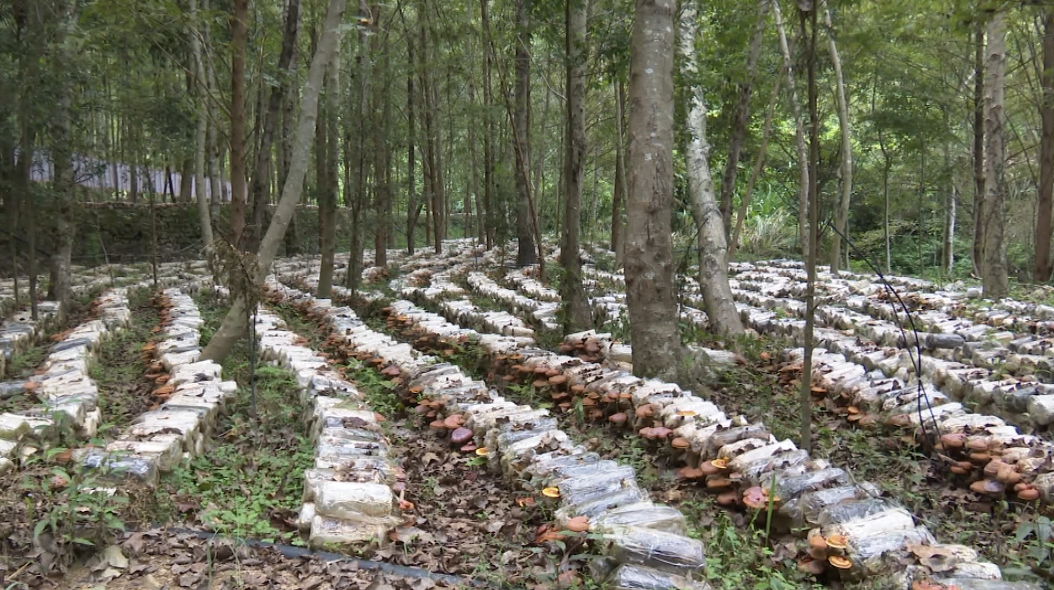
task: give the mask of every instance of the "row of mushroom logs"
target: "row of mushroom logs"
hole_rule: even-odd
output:
[[[810,388],[812,403],[819,406],[823,406],[832,413],[844,417],[851,423],[865,429],[873,429],[878,427],[879,421],[875,415],[865,412],[857,406],[851,404],[845,392],[839,394],[834,400],[828,396],[828,389],[822,383],[822,368],[814,372]],[[783,364],[777,369],[778,381],[782,387],[790,393],[797,393],[799,387],[802,370],[802,361],[795,360]]]
[[[936,447],[952,472],[971,481],[970,490],[988,498],[997,498],[1009,493],[1026,502],[1036,501],[1040,496],[1040,492],[1031,482],[1036,464],[1045,460],[1040,457],[1032,457],[1029,447],[1008,447],[999,438],[982,436],[970,436],[963,432],[942,434]]]
[[[155,402],[152,409],[157,409],[161,403],[167,401],[174,391],[173,386],[168,384],[170,377],[159,358],[156,339],[152,339],[142,346],[140,357],[141,361],[148,366],[145,376],[155,385],[152,392]],[[159,292],[152,300],[153,305],[158,308],[159,322],[155,327],[151,328],[151,333],[155,335],[161,334],[171,322],[171,312],[172,304],[169,298],[163,292]]]
[[[507,384],[518,382],[528,383],[540,393],[547,394],[561,411],[567,412],[572,410],[577,404],[581,405],[587,419],[595,421],[607,420],[616,427],[623,427],[632,425],[628,415],[630,394],[602,394],[588,390],[581,384],[569,385],[567,376],[556,369],[540,366],[532,367],[520,364],[524,357],[519,352],[507,355],[496,355],[496,370],[507,370],[506,374],[502,377],[502,381]]]

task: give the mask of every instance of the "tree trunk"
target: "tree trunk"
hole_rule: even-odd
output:
[[[984,80],[985,70],[984,55],[985,35],[983,26],[979,23],[975,31],[974,50],[974,83],[973,104],[974,108],[973,131],[973,149],[972,153],[974,177],[974,232],[972,248],[972,257],[974,274],[979,277],[983,275],[984,244],[984,227],[983,216],[985,207],[984,203],[986,191],[985,187],[984,146]]]
[[[694,4],[686,1],[681,10],[679,37],[682,77],[690,83],[687,125],[689,136],[685,150],[685,155],[692,214],[696,224],[699,261],[699,281],[711,330],[719,334],[735,335],[743,333],[744,329],[736,309],[727,274],[727,247],[725,229],[715,197],[709,162],[709,147],[706,124],[707,109],[703,89],[698,81],[699,75],[696,52],[697,28],[697,17]]]
[[[295,137],[290,170],[282,191],[282,195],[267,231],[261,243],[257,264],[255,280],[258,285],[262,285],[277,252],[290,218],[294,213],[302,191],[305,177],[310,158],[311,140],[316,122],[319,96],[326,69],[336,52],[337,37],[345,6],[346,0],[331,0],[316,53],[312,59],[307,82],[304,89],[300,116]],[[221,326],[202,352],[202,358],[217,361],[226,357],[238,339],[245,333],[247,316],[245,294],[237,294]]]
[[[808,193],[808,233],[806,253],[806,263],[807,281],[805,299],[806,310],[804,330],[804,348],[802,374],[799,393],[800,415],[800,439],[799,446],[806,451],[811,451],[811,420],[812,402],[811,385],[812,379],[814,346],[816,265],[819,254],[818,235],[819,211],[817,172],[819,165],[819,131],[820,123],[817,112],[816,63],[817,19],[818,8],[814,3],[808,13],[800,11],[803,35],[803,40],[806,20],[810,23],[807,53],[809,128],[810,133],[808,166],[810,171]]]
[[[209,248],[214,238],[211,223],[205,175],[205,161],[208,148],[207,144],[208,126],[208,91],[198,30],[199,22],[197,10],[197,0],[189,0],[191,30],[189,34],[198,92],[197,126],[195,140],[194,186],[203,245],[205,249]]]
[[[515,7],[516,13],[515,72],[515,106],[513,124],[515,128],[515,149],[517,153],[517,161],[515,179],[518,197],[516,211],[516,233],[518,242],[517,265],[521,267],[537,263],[530,211],[531,190],[529,173],[530,169],[530,52],[531,36],[528,9],[525,0],[516,0]]]
[[[560,292],[563,303],[565,334],[590,328],[592,324],[590,308],[582,282],[582,274],[580,258],[580,208],[584,177],[584,161],[586,148],[585,119],[585,51],[587,22],[584,2],[580,0],[565,0],[565,32],[567,109],[566,114],[567,137],[565,162],[566,168],[566,198],[564,202],[564,219],[562,228],[561,261],[566,275],[560,285]]]
[[[654,376],[674,370],[681,356],[672,250],[671,215],[673,192],[673,68],[674,18],[677,8],[675,0],[637,0],[631,42],[629,101],[629,184],[627,209],[628,215],[625,251],[625,267],[627,303],[630,321],[634,372],[642,376]]]
[[[316,147],[316,158],[325,163],[317,169],[323,174],[318,179],[319,188],[320,248],[321,259],[317,297],[326,299],[330,297],[332,287],[336,240],[337,195],[338,187],[337,177],[338,149],[338,114],[340,103],[340,91],[339,78],[341,34],[337,33],[335,43],[335,53],[328,68],[328,78],[326,82],[326,91],[325,118],[320,117],[317,126],[322,138],[321,144]]]
[[[734,192],[738,166],[750,119],[750,103],[757,63],[762,45],[771,0],[758,0],[757,18],[748,50],[745,78],[738,86],[738,95],[732,116],[732,134],[721,186],[720,212],[724,223],[724,229],[727,239],[731,225]]]
[[[626,185],[624,147],[624,94],[622,80],[618,78],[613,84],[615,95],[615,116],[616,138],[615,167],[615,176],[612,200],[611,249],[615,254],[616,267],[621,267],[622,259],[622,204],[625,200]]]
[[[290,90],[298,88],[298,63],[300,58],[298,44],[293,42],[291,59],[287,71],[288,79],[284,81],[286,87],[282,97],[282,115],[281,138],[277,156],[278,168],[276,192],[284,185],[291,163],[292,141],[295,133],[297,92]],[[299,242],[297,228],[297,216],[295,212],[290,218],[290,223],[284,238],[286,255],[291,256],[299,254]],[[286,6],[287,27],[289,13],[293,0],[285,0]],[[299,30],[299,21],[296,26]],[[261,228],[261,233],[265,230]]]
[[[841,196],[835,219],[835,225],[838,232],[833,233],[830,260],[831,273],[838,273],[841,257],[841,237],[838,233],[846,234],[851,199],[853,167],[848,104],[840,57],[833,34],[832,19],[825,0],[823,1],[824,23],[827,30],[828,48],[835,75],[838,115],[841,134],[841,159],[840,166]]]
[[[407,145],[408,195],[407,218],[407,251],[411,256],[415,251],[415,243],[414,232],[420,210],[420,207],[416,200],[416,163],[415,144],[416,138],[415,121],[416,117],[415,112],[414,70],[415,64],[413,36],[408,33],[406,37],[408,50],[407,75],[407,110],[408,138]]]
[[[952,182],[946,198],[942,254],[942,268],[946,276],[951,276],[954,270],[954,239],[956,223],[956,215],[958,195],[958,187]]]
[[[70,39],[71,30],[76,24],[76,0],[59,3],[60,21],[54,43],[58,47],[55,70],[51,73],[59,84],[58,98],[51,116],[52,123],[51,134],[53,143],[51,151],[53,167],[53,186],[57,205],[52,214],[54,219],[53,248],[50,272],[50,283],[55,299],[59,304],[59,318],[64,319],[68,313],[72,295],[71,274],[71,257],[75,226],[73,222],[73,208],[76,188],[72,160],[71,116],[72,84],[71,61],[74,41]]]
[[[1000,11],[992,15],[987,27],[986,73],[984,103],[985,155],[985,191],[983,224],[984,230],[984,265],[982,278],[984,297],[998,299],[1009,295],[1008,272],[1004,239],[1005,221],[1004,207],[1005,201],[1005,179],[1004,107],[1005,65],[1006,61],[1004,16]]]
[[[256,152],[249,194],[253,204],[251,228],[247,245],[254,250],[266,224],[266,212],[270,197],[271,157],[273,141],[284,97],[290,87],[296,68],[294,57],[299,24],[299,0],[289,0],[285,10],[285,17],[282,44],[278,62],[279,84],[271,90],[263,116],[259,147]],[[336,191],[336,182],[331,190]],[[336,120],[335,111],[331,118]]]
[[[1040,173],[1038,192],[1036,235],[1036,252],[1034,272],[1034,282],[1045,283],[1049,281],[1054,267],[1051,260],[1052,210],[1054,206],[1054,7],[1047,7],[1043,15],[1043,38],[1042,45],[1043,67],[1041,75],[1042,101],[1040,109],[1041,121],[1041,139],[1039,163]]]
[[[474,200],[476,211],[476,237],[479,244],[485,244],[485,235],[483,207],[479,187],[479,170],[477,154],[477,132],[476,123],[478,111],[476,105],[475,77],[474,60],[475,56],[471,34],[466,39],[466,45],[468,89],[468,99],[471,116],[468,125],[468,137],[470,156],[470,171],[469,186],[466,199],[466,215],[473,205],[470,199]],[[472,3],[467,3],[466,8],[466,17],[470,31],[472,24]],[[466,225],[466,238],[468,235],[468,229]]]
[[[748,184],[741,201],[735,227],[729,247],[728,259],[732,259],[738,246],[743,225],[745,221],[756,183],[764,167],[775,108],[778,100],[783,72],[782,67],[775,77],[769,103],[767,108],[761,141]]]
[[[230,224],[232,235],[232,243],[240,247],[245,225],[246,193],[246,178],[245,101],[246,97],[245,80],[245,54],[249,13],[248,0],[233,0],[233,12],[231,20],[231,92],[230,167],[231,196],[230,209]]]
[[[192,199],[192,180],[194,172],[194,158],[188,155],[182,162],[180,169],[180,187],[178,201],[181,203],[190,203]],[[191,91],[187,93],[193,95]]]
[[[483,83],[483,104],[485,116],[484,139],[484,198],[486,246],[488,250],[494,246],[495,238],[494,193],[493,149],[495,145],[495,137],[494,122],[490,110],[493,103],[492,92],[491,66],[493,57],[489,46],[484,40]],[[481,8],[481,20],[484,32],[489,30],[489,22],[487,6],[489,0],[480,0]]]
[[[387,247],[390,218],[389,187],[387,180],[389,158],[388,154],[387,123],[390,102],[387,98],[388,88],[379,82],[385,79],[389,60],[378,57],[387,54],[386,48],[382,46],[382,39],[379,26],[380,12],[380,4],[374,4],[371,9],[372,13],[371,27],[375,30],[371,42],[375,60],[373,75],[374,81],[373,107],[374,126],[373,131],[374,179],[375,231],[374,236],[375,266],[387,266]]]
[[[798,235],[802,247],[803,259],[807,259],[810,248],[808,241],[808,209],[810,180],[809,157],[806,144],[803,118],[795,84],[795,72],[782,18],[778,0],[772,3],[787,82],[795,125],[797,154],[800,174],[800,189],[798,213],[799,222],[798,227]]]
[[[365,162],[365,141],[371,118],[369,100],[371,75],[368,33],[364,28],[360,27],[356,69],[359,87],[358,92],[358,103],[351,119],[358,122],[358,132],[356,137],[350,137],[352,126],[347,124],[345,142],[349,147],[351,154],[348,159],[355,172],[354,183],[345,183],[345,200],[351,194],[351,221],[349,261],[345,278],[345,287],[354,293],[358,290],[364,265],[365,227],[364,212],[367,207],[366,178],[368,171]],[[372,14],[365,0],[359,0],[359,13],[372,19]],[[354,186],[353,195],[350,189]]]

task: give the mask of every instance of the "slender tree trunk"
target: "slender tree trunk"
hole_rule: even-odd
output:
[[[231,19],[231,91],[230,168],[231,188],[230,221],[232,236],[232,243],[240,247],[245,225],[246,193],[246,143],[245,134],[246,126],[245,103],[246,98],[245,77],[245,56],[249,13],[248,0],[233,0],[233,13]]]
[[[479,170],[477,154],[477,129],[476,125],[477,115],[475,81],[475,54],[473,44],[473,38],[470,34],[466,39],[467,72],[468,84],[468,99],[471,116],[468,125],[468,137],[471,169],[466,200],[466,215],[473,205],[470,199],[474,199],[476,211],[476,236],[478,244],[485,244],[485,237],[484,216],[479,184]],[[471,31],[473,10],[471,3],[466,3],[466,18]],[[468,235],[468,229],[466,225],[466,238]]]
[[[291,165],[292,149],[292,141],[295,133],[297,92],[293,89],[298,88],[298,63],[300,59],[298,43],[293,43],[287,75],[288,79],[284,81],[285,87],[282,98],[282,116],[281,137],[277,155],[277,175],[276,194],[284,185]],[[290,218],[290,223],[284,238],[286,256],[299,255],[299,242],[297,228],[297,216],[295,212]],[[284,0],[286,13],[286,24],[289,25],[289,14],[295,1],[299,7],[299,0]],[[300,24],[298,19],[297,27],[299,31]],[[261,234],[265,231],[261,226]]]
[[[1004,98],[1006,51],[1004,15],[999,11],[992,15],[987,27],[986,73],[984,102],[985,136],[985,192],[983,224],[984,228],[984,247],[983,290],[986,298],[999,299],[1009,295],[1008,272],[1004,239],[1005,223],[1005,146],[1004,137],[1005,129]]]
[[[738,86],[738,95],[732,116],[732,135],[721,186],[720,210],[727,239],[731,226],[733,199],[738,165],[745,140],[750,117],[750,105],[756,68],[762,45],[771,0],[759,0],[755,25],[748,50],[745,78]]]
[[[348,160],[355,170],[354,187],[354,194],[351,200],[351,222],[349,262],[345,279],[345,286],[354,293],[358,290],[364,265],[365,229],[364,214],[368,204],[366,181],[368,171],[365,161],[365,140],[370,125],[371,115],[369,102],[371,74],[368,34],[364,28],[360,28],[356,69],[358,81],[358,102],[351,118],[359,123],[357,137],[346,137],[345,142],[349,145],[351,154]],[[372,20],[372,13],[365,0],[359,0],[359,12]],[[347,133],[351,133],[352,125],[346,125]],[[351,188],[346,184],[346,191]]]
[[[374,244],[375,254],[374,265],[379,266],[387,266],[387,247],[390,218],[389,187],[387,180],[389,158],[388,153],[387,122],[390,102],[387,98],[388,88],[380,81],[385,79],[388,68],[388,59],[378,57],[382,55],[387,56],[387,50],[382,45],[379,23],[380,9],[378,3],[371,7],[373,20],[371,24],[375,31],[372,40],[372,52],[377,56],[373,74],[374,80],[373,112],[374,122],[373,136],[374,148],[374,173],[375,237]]]
[[[16,132],[12,129],[9,136],[5,130],[0,130],[0,189],[3,189],[4,199],[4,214],[7,220],[7,228],[8,254],[10,259],[14,305],[19,306],[21,297],[20,290],[18,256],[18,242],[15,238],[19,222],[20,195],[17,165],[15,158]],[[11,104],[17,104],[17,99],[4,88],[5,92],[0,99]]]
[[[492,88],[491,67],[493,56],[489,46],[484,39],[483,84],[483,104],[485,115],[484,140],[484,198],[486,246],[488,250],[494,246],[495,242],[494,187],[493,152],[495,144],[495,125],[490,110],[493,103],[492,94]],[[481,19],[484,31],[489,30],[488,0],[480,0],[481,8]]]
[[[414,232],[421,206],[417,203],[415,192],[416,188],[416,163],[415,144],[416,138],[415,121],[416,117],[415,112],[414,70],[415,66],[413,35],[406,35],[408,51],[407,74],[407,122],[408,126],[407,159],[408,181],[407,232],[407,251],[411,256],[415,251],[415,241]]]
[[[613,82],[615,97],[615,116],[616,138],[615,165],[615,176],[612,200],[611,249],[615,254],[617,268],[621,267],[622,259],[622,204],[625,200],[626,183],[625,172],[624,141],[624,92],[621,78]]]
[[[828,48],[835,75],[838,115],[841,134],[841,159],[840,166],[841,196],[835,219],[835,225],[838,230],[832,237],[832,247],[830,257],[831,272],[838,273],[841,257],[841,237],[838,232],[846,233],[851,200],[853,166],[848,103],[840,58],[834,37],[831,15],[825,0],[823,1],[824,24],[827,30]]]
[[[316,146],[316,158],[325,164],[316,168],[321,174],[318,178],[319,191],[320,245],[321,260],[317,296],[321,298],[329,298],[332,290],[336,239],[337,193],[339,188],[337,183],[338,137],[338,113],[340,104],[339,75],[341,34],[337,33],[335,53],[328,68],[324,108],[325,118],[320,117],[317,127],[322,142]]]
[[[263,284],[300,197],[310,159],[311,140],[315,127],[320,92],[326,69],[336,53],[337,37],[345,6],[345,0],[330,0],[329,6],[318,47],[312,59],[307,82],[304,89],[300,116],[297,127],[290,171],[282,191],[282,195],[267,231],[262,241],[254,279],[259,286]],[[202,352],[202,358],[218,361],[227,356],[236,342],[245,333],[247,317],[244,294],[236,294],[230,310],[218,330]]]
[[[197,11],[197,0],[189,0],[191,28],[189,32],[191,51],[195,69],[196,86],[198,96],[197,125],[195,138],[194,181],[197,206],[203,244],[203,248],[209,248],[214,238],[211,223],[205,175],[205,163],[207,148],[208,122],[208,92],[198,29],[200,22]]]
[[[515,72],[515,107],[513,124],[516,132],[515,139],[518,164],[516,168],[515,178],[518,197],[516,211],[516,233],[518,242],[517,265],[521,267],[537,263],[537,254],[535,248],[530,211],[531,190],[529,173],[530,169],[530,55],[531,35],[528,8],[525,0],[516,0],[515,7],[516,13]]]
[[[278,61],[279,83],[270,93],[266,110],[263,112],[262,129],[253,167],[253,172],[249,193],[253,206],[248,245],[254,250],[266,224],[266,212],[270,197],[271,157],[272,145],[285,94],[291,85],[295,69],[294,57],[300,18],[299,11],[300,0],[289,0],[285,10],[285,16],[282,45]],[[331,118],[336,119],[335,112]],[[336,190],[335,182],[332,190]]]
[[[699,72],[696,52],[697,30],[697,17],[694,4],[686,1],[681,10],[679,37],[682,77],[694,83],[690,89],[687,120],[689,134],[685,154],[692,214],[697,228],[697,243],[699,251],[699,281],[711,330],[715,333],[733,335],[742,334],[744,329],[736,309],[727,274],[727,249],[725,229],[715,196],[709,161],[710,148],[707,137],[706,119],[707,111],[703,88],[698,84]]]
[[[741,201],[735,227],[729,247],[728,258],[732,259],[738,246],[743,225],[745,221],[756,183],[764,167],[775,108],[778,100],[783,72],[781,67],[773,82],[773,87],[766,113],[762,136],[758,151],[745,193]]]
[[[1042,49],[1043,63],[1040,83],[1042,90],[1042,100],[1040,108],[1041,124],[1040,155],[1039,159],[1040,175],[1038,190],[1036,233],[1036,250],[1034,274],[1034,282],[1045,283],[1049,281],[1054,267],[1051,260],[1052,210],[1054,206],[1054,6],[1048,6],[1043,15],[1043,34]]]
[[[590,307],[583,287],[580,257],[580,207],[584,176],[584,163],[586,147],[585,118],[585,49],[587,24],[585,5],[582,0],[565,0],[565,37],[567,110],[566,115],[567,137],[565,163],[566,169],[566,198],[564,202],[564,220],[562,228],[561,259],[565,275],[560,287],[564,311],[564,328],[567,333],[588,329],[592,324]]]
[[[974,203],[974,232],[972,250],[972,256],[974,275],[983,276],[984,242],[984,226],[983,217],[985,206],[984,202],[986,193],[985,183],[984,120],[984,88],[985,66],[984,57],[985,35],[983,25],[978,23],[974,36],[974,83],[973,104],[974,108],[973,139]]]
[[[798,229],[798,235],[802,246],[803,258],[807,259],[810,248],[808,241],[808,209],[810,178],[809,161],[808,151],[806,147],[804,124],[795,84],[795,73],[778,0],[772,3],[783,61],[795,125],[797,154],[799,162],[800,180],[800,189],[798,213],[799,222]]]
[[[673,190],[673,89],[674,17],[678,7],[673,0],[636,0],[631,46],[629,97],[629,163],[628,218],[625,252],[625,272],[627,287],[627,305],[630,319],[634,372],[642,376],[655,376],[675,368],[681,356],[672,249],[671,218]]]
[[[76,0],[59,3],[60,22],[55,40],[57,48],[56,67],[52,74],[59,85],[59,96],[51,116],[51,133],[53,144],[51,152],[53,167],[53,185],[57,206],[52,213],[54,218],[53,250],[50,271],[50,283],[55,299],[59,304],[59,318],[65,318],[68,313],[72,295],[71,274],[71,257],[74,234],[73,211],[76,189],[72,159],[71,117],[72,83],[71,61],[74,41],[69,37],[76,22]]]
[[[808,193],[808,212],[809,216],[806,261],[807,283],[805,300],[806,310],[804,332],[804,355],[799,397],[800,409],[800,439],[799,446],[806,451],[811,451],[811,410],[812,406],[811,391],[814,345],[816,264],[819,256],[818,231],[819,220],[818,185],[817,172],[819,164],[819,122],[817,108],[816,63],[817,21],[818,7],[814,4],[808,14],[802,10],[800,14],[804,39],[805,22],[809,21],[809,31],[807,55],[809,127],[810,132],[808,165],[810,171]]]
[[[956,223],[956,218],[958,194],[958,186],[953,181],[947,193],[945,206],[945,212],[942,254],[942,268],[946,276],[951,276],[954,270],[954,239]]]

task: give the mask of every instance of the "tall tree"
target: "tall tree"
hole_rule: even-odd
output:
[[[1051,257],[1052,221],[1052,207],[1054,207],[1054,5],[1047,7],[1043,14],[1042,69],[1040,76],[1042,93],[1040,109],[1041,121],[1041,137],[1039,162],[1040,174],[1038,193],[1036,231],[1036,250],[1033,280],[1038,283],[1044,283],[1050,280],[1054,264]]]
[[[200,22],[197,6],[197,0],[189,0],[190,18],[191,27],[189,31],[190,44],[195,71],[195,87],[197,91],[197,122],[194,164],[194,183],[197,206],[203,244],[203,248],[209,248],[214,240],[213,235],[206,182],[206,170],[207,138],[209,111],[208,103],[209,95],[201,46],[199,26]]]
[[[531,181],[529,173],[531,169],[530,137],[530,46],[532,37],[530,27],[530,19],[526,0],[516,0],[515,6],[516,30],[516,38],[514,55],[515,67],[515,106],[513,124],[515,128],[514,138],[516,157],[516,173],[515,178],[518,197],[516,209],[517,261],[518,266],[527,266],[538,262],[534,241],[531,212]]]
[[[736,309],[727,274],[728,265],[725,229],[715,196],[709,161],[710,146],[708,141],[706,124],[707,108],[697,66],[696,46],[698,29],[696,11],[693,0],[687,0],[681,10],[679,37],[682,76],[689,87],[687,125],[689,134],[685,155],[692,214],[696,224],[699,270],[698,278],[711,328],[716,333],[734,335],[743,333],[744,329]]]
[[[233,244],[240,245],[245,225],[246,193],[246,116],[245,112],[246,92],[245,74],[246,60],[246,49],[249,13],[249,0],[233,0],[233,12],[231,18],[231,86],[230,167],[231,189],[230,222]]]
[[[275,133],[285,96],[292,84],[296,67],[294,58],[296,47],[300,16],[299,8],[300,0],[287,0],[283,30],[282,44],[278,62],[278,83],[270,92],[266,110],[262,114],[262,129],[254,160],[253,171],[249,192],[253,206],[248,245],[253,250],[263,232],[266,222],[266,210],[270,199],[271,173],[271,156]],[[339,90],[335,90],[334,94],[339,94]]]
[[[628,215],[624,261],[634,370],[640,376],[654,376],[674,369],[681,356],[672,253],[671,215],[673,186],[673,86],[674,18],[677,8],[675,0],[635,0],[635,15],[631,40],[629,99]]]
[[[565,273],[560,289],[564,312],[564,328],[567,333],[589,328],[592,324],[590,308],[583,285],[579,243],[580,225],[580,207],[584,177],[584,165],[586,146],[585,115],[586,9],[584,0],[565,0],[566,110],[567,137],[565,163],[566,196],[564,202],[564,216],[561,245],[561,260]]]
[[[753,88],[753,84],[767,21],[770,2],[779,0],[758,0],[757,16],[747,54],[745,77],[738,85],[737,97],[732,116],[732,128],[731,139],[721,184],[720,209],[727,239],[731,225],[733,196],[740,157],[745,140],[750,117],[750,104]]]
[[[841,61],[834,36],[830,11],[825,0],[822,3],[824,24],[827,31],[828,49],[835,75],[838,118],[841,135],[840,190],[841,195],[835,217],[835,226],[838,231],[833,234],[830,256],[831,272],[838,272],[841,259],[841,235],[847,231],[847,227],[852,189],[853,164],[848,103]]]
[[[800,178],[800,190],[798,208],[798,235],[804,259],[808,257],[810,246],[808,242],[808,210],[810,179],[809,158],[805,137],[804,124],[795,83],[795,70],[792,63],[792,59],[779,4],[779,0],[773,0],[772,3],[783,61],[783,68],[786,75],[795,127],[797,153]]]
[[[493,51],[485,38],[482,44],[484,48],[483,75],[484,146],[484,200],[486,248],[491,249],[495,243],[494,186],[494,165],[493,150],[496,144],[493,117],[491,113],[491,108],[493,104],[492,93],[492,67]],[[481,22],[484,33],[489,32],[488,0],[480,0],[481,12]]]
[[[388,93],[387,74],[389,62],[385,46],[388,33],[381,33],[380,18],[380,4],[375,4],[371,6],[372,17],[371,28],[374,32],[371,41],[371,52],[375,55],[373,75],[374,80],[373,109],[374,203],[374,257],[374,265],[379,266],[387,266],[387,247],[390,219],[390,188],[388,183],[389,153],[387,133],[390,100],[386,97]]]
[[[622,229],[622,204],[626,199],[626,182],[624,144],[624,96],[623,83],[621,79],[617,79],[613,84],[615,95],[615,142],[615,175],[612,202],[611,249],[615,254],[616,266],[621,266],[622,260],[624,239]]]
[[[414,232],[421,207],[417,201],[416,192],[416,156],[415,147],[416,137],[415,92],[414,83],[416,63],[415,61],[413,35],[408,34],[406,38],[408,59],[407,64],[407,140],[408,199],[407,212],[407,251],[411,256],[415,251],[415,237]]]
[[[985,134],[985,192],[983,222],[984,230],[984,264],[982,277],[984,297],[996,299],[1009,295],[1008,271],[1004,239],[1005,223],[1005,120],[1004,105],[1006,57],[1005,40],[1006,31],[1003,12],[995,12],[987,24],[987,42],[985,66],[984,124]]]
[[[319,118],[315,135],[322,139],[316,143],[317,178],[320,231],[320,269],[317,293],[320,298],[329,298],[332,290],[336,239],[336,222],[338,181],[338,115],[340,103],[340,92],[339,77],[341,36],[339,30],[335,40],[336,51],[328,69],[328,74],[325,86],[326,103],[319,111],[325,114]]]
[[[254,279],[259,286],[263,284],[300,197],[310,159],[311,143],[315,128],[320,93],[327,67],[336,53],[337,37],[347,0],[330,0],[319,43],[312,59],[307,81],[304,88],[300,114],[295,137],[290,169],[279,202],[260,247]],[[239,338],[245,334],[247,318],[245,294],[236,294],[231,307],[217,331],[202,352],[202,358],[217,361],[227,356]]]
[[[973,270],[976,276],[983,276],[984,256],[984,217],[986,189],[985,184],[985,126],[984,122],[985,60],[985,32],[983,23],[978,22],[974,34],[974,49],[973,136],[973,148],[972,152],[974,179],[974,231],[972,249]]]
[[[75,40],[71,38],[76,21],[76,0],[60,0],[57,7],[59,21],[55,41],[55,65],[51,73],[58,86],[58,98],[52,116],[51,136],[52,140],[53,186],[57,205],[54,211],[54,251],[52,256],[50,277],[55,299],[59,304],[59,315],[64,318],[69,311],[72,296],[71,273],[71,259],[74,234],[73,211],[76,187],[72,162],[71,129],[71,105],[74,80],[73,81],[72,59]]]

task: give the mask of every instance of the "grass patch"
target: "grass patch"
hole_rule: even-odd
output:
[[[141,349],[143,345],[158,338],[151,330],[159,323],[158,309],[150,302],[150,292],[145,288],[130,291],[128,298],[132,321],[129,326],[103,342],[97,356],[97,361],[91,368],[90,375],[99,389],[99,405],[104,420],[99,429],[98,438],[103,439],[114,438],[135,417],[149,409],[153,402],[150,394],[153,384],[144,376],[149,364],[141,358]]]

